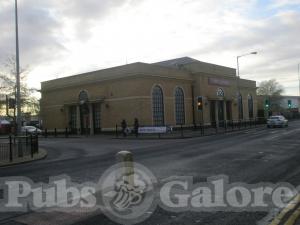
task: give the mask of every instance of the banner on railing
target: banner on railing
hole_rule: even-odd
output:
[[[165,126],[162,126],[158,127],[139,127],[138,132],[138,133],[143,134],[157,134],[166,133],[167,131],[167,127]]]

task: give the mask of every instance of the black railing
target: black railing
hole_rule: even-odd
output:
[[[178,125],[174,127],[167,126],[167,132],[163,133],[136,134],[135,130],[133,125],[129,125],[127,129],[125,130],[121,128],[120,124],[116,124],[115,133],[116,138],[145,137],[168,138],[183,138],[203,136],[218,134],[248,129],[255,128],[259,126],[265,126],[267,120],[263,118],[255,118],[248,120],[234,120],[214,121],[210,123],[204,123],[196,124],[192,126]],[[139,126],[142,127],[149,127],[147,126]]]
[[[7,161],[11,162],[19,158],[25,157],[26,156],[30,156],[33,158],[35,153],[36,154],[37,154],[39,150],[39,146],[38,135],[34,135],[30,134],[32,135],[19,136],[15,136],[1,137],[0,140],[0,162]]]

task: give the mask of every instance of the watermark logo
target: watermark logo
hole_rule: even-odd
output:
[[[157,192],[155,188],[157,181],[151,171],[139,164],[133,162],[133,166],[125,166],[122,164],[115,165],[106,171],[101,178],[98,184],[101,193],[100,196],[100,207],[106,216],[107,216],[112,220],[121,224],[133,224],[144,221],[146,219],[150,216],[156,207],[155,196]]]
[[[197,183],[193,182],[193,177],[181,176],[183,177],[174,176],[158,181],[150,170],[140,164],[131,162],[127,162],[114,165],[105,171],[97,183],[88,182],[82,183],[73,183],[70,177],[65,175],[50,178],[48,183],[36,183],[25,177],[6,177],[0,178],[0,191],[4,194],[0,202],[0,212],[9,212],[50,211],[63,212],[70,211],[75,213],[84,210],[102,213],[115,222],[124,225],[130,225],[140,223],[149,218],[154,212],[157,206],[169,212],[184,212],[188,211],[201,212],[208,211],[212,212],[223,211],[231,212],[252,211],[260,211],[269,212],[274,209],[278,209],[286,207],[292,200],[299,196],[300,186],[296,187],[288,183],[271,183],[265,182],[254,184],[250,184],[239,182],[231,183],[228,176],[224,175],[209,177],[205,182]]]
[[[116,182],[116,190],[114,199],[112,204],[119,210],[122,211],[129,209],[134,205],[138,205],[142,203],[143,199],[143,195],[145,191],[146,187],[147,184],[142,180],[138,177],[136,180],[135,175],[131,175],[129,176],[123,176],[122,179]],[[133,184],[132,182],[131,184],[130,180],[134,180]],[[133,176],[132,178],[130,177]]]

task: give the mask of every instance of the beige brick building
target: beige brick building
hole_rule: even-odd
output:
[[[177,126],[181,124],[188,126],[201,123],[209,124],[216,121],[242,119],[246,120],[256,117],[257,108],[256,91],[256,81],[237,79],[235,69],[202,62],[186,57],[152,64],[142,63],[135,63],[82,74],[48,81],[42,83],[41,115],[44,128],[53,129],[75,128],[80,131],[86,129],[92,134],[114,129],[116,124],[125,119],[129,125],[133,124],[134,118],[138,118],[140,125],[155,126],[166,125]],[[203,111],[197,109],[197,96],[203,96]],[[238,97],[238,90],[240,90],[240,97]]]

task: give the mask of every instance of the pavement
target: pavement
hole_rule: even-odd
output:
[[[73,182],[97,182],[105,170],[115,163],[115,153],[124,150],[130,150],[134,155],[134,160],[144,165],[151,170],[156,177],[160,180],[173,176],[193,176],[195,182],[205,181],[207,177],[223,174],[229,176],[231,182],[243,182],[251,184],[262,182],[287,182],[298,187],[300,183],[300,147],[300,121],[293,121],[288,128],[282,128],[272,129],[262,128],[218,135],[187,139],[141,140],[112,139],[105,136],[98,136],[83,138],[56,139],[52,138],[39,140],[41,147],[47,149],[49,156],[44,160],[7,168],[0,168],[0,177],[17,176],[26,176],[36,182],[48,182],[49,177],[64,174],[70,176]],[[141,224],[159,224],[163,225],[180,224],[233,225],[242,225],[269,224],[273,220],[264,220],[272,213],[264,212],[191,212],[173,213],[157,208],[150,218]],[[34,225],[52,224],[93,225],[116,225],[102,214],[93,215],[79,214],[71,214],[0,213],[0,224],[13,225],[29,224]]]
[[[15,158],[12,162],[6,161],[0,161],[0,167],[4,167],[15,166],[15,165],[27,163],[38,160],[41,160],[47,157],[47,151],[45,149],[41,148],[40,148],[38,153],[35,153],[32,158],[31,155],[27,155],[23,157],[17,158]]]

